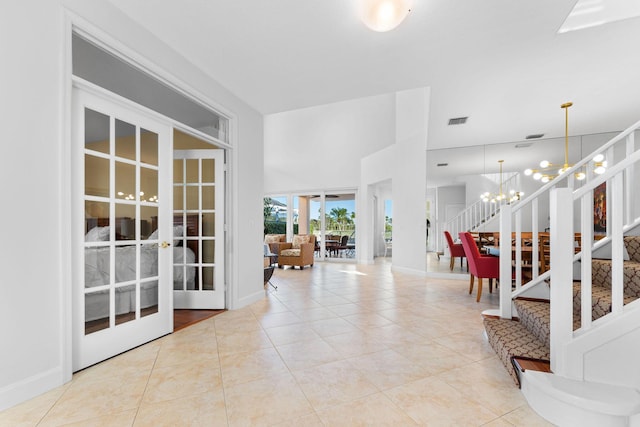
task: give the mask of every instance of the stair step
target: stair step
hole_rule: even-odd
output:
[[[536,412],[555,425],[571,425],[588,427],[593,426],[623,426],[636,425],[634,421],[640,412],[640,394],[633,388],[615,385],[575,380],[541,372],[527,371],[523,373],[523,383],[522,390],[529,404]]]
[[[489,343],[496,352],[505,367],[516,383],[519,384],[519,379],[511,360],[516,357],[539,360],[550,361],[549,347],[541,341],[519,321],[504,319],[486,318],[483,320]]]
[[[640,298],[640,262],[630,260],[628,261],[624,261],[624,294],[631,297]],[[611,279],[612,261],[607,259],[592,259],[592,284],[611,289]]]
[[[548,299],[547,301],[523,299],[517,299],[513,301],[518,313],[519,320],[523,325],[527,329],[547,347],[550,345],[550,305]]]
[[[611,312],[612,305],[611,294],[611,289],[600,285],[592,284],[592,320],[595,320]],[[577,315],[579,318],[581,311],[581,284],[578,282],[574,282],[573,287],[573,307],[574,319]],[[624,296],[624,303],[626,305],[638,298],[634,296]]]

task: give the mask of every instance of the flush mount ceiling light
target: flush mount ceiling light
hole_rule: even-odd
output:
[[[360,0],[360,15],[363,22],[372,30],[379,32],[384,32],[389,31],[397,27],[406,17],[410,11],[412,0]]]

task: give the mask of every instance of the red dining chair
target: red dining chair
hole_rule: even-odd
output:
[[[470,271],[470,281],[469,294],[473,292],[474,277],[478,277],[477,303],[479,302],[482,294],[482,278],[489,278],[489,290],[492,294],[493,283],[493,279],[499,279],[499,257],[488,255],[481,255],[473,237],[470,232],[461,232],[459,235],[466,255],[467,261]]]
[[[450,264],[450,270],[453,270],[456,257],[460,257],[461,269],[463,265],[463,258],[465,258],[465,253],[462,244],[458,244],[454,243],[452,238],[449,232],[445,230],[444,232],[450,252],[451,257]],[[467,263],[467,272],[469,267]]]

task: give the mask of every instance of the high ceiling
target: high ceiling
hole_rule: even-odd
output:
[[[354,0],[154,0],[152,8],[147,0],[109,0],[118,8],[260,112],[267,114],[425,86],[431,87],[431,113],[429,125],[429,149],[521,141],[529,134],[544,133],[546,138],[564,136],[564,111],[559,107],[563,102],[572,101],[570,131],[572,135],[622,130],[640,119],[640,57],[637,53],[637,43],[640,38],[640,18],[631,18],[596,27],[557,34],[577,0],[547,0],[525,1],[501,0],[415,0],[411,13],[397,29],[387,33],[374,33],[359,21]],[[448,118],[469,116],[467,125],[448,126]]]

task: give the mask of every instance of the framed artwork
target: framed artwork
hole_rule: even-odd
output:
[[[607,218],[606,203],[606,182],[600,185],[594,189],[594,232],[599,234],[606,233],[606,222]]]

